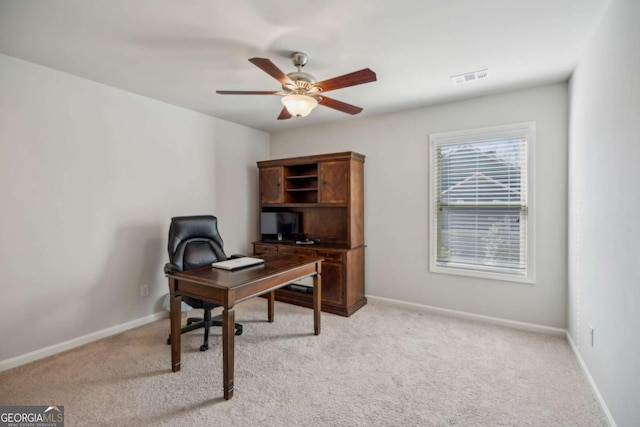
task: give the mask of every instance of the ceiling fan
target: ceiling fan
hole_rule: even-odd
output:
[[[277,120],[289,119],[294,116],[299,117],[306,117],[318,104],[349,114],[354,115],[361,112],[362,108],[327,97],[323,93],[334,90],[376,81],[376,73],[367,68],[319,82],[311,75],[300,70],[307,62],[308,57],[305,53],[297,52],[292,55],[292,61],[299,71],[286,74],[268,59],[264,58],[252,58],[248,60],[281,83],[282,91],[216,91],[216,93],[224,95],[278,95],[283,96],[281,101],[284,106]]]

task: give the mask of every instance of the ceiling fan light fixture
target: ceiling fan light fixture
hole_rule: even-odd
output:
[[[314,98],[306,95],[292,94],[283,97],[281,101],[291,115],[297,117],[304,117],[310,114],[313,109],[317,107],[318,101]]]

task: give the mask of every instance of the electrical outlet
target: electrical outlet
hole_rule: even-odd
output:
[[[593,326],[589,325],[589,332],[590,344],[592,348],[594,345],[594,331]]]
[[[149,294],[149,285],[147,284],[141,284],[139,290],[139,296],[142,297],[147,297]]]

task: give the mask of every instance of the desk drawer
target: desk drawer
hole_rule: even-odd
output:
[[[321,257],[325,259],[325,261],[331,261],[342,262],[343,260],[343,253],[341,252],[337,252],[322,250],[315,250],[315,256]]]
[[[255,244],[254,247],[254,254],[257,255],[268,253],[274,253],[278,252],[278,247],[273,245],[269,245]]]
[[[313,256],[313,250],[309,248],[300,247],[292,246],[280,246],[278,249],[278,253],[283,254],[295,254],[300,255]]]

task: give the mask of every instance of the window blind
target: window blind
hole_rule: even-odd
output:
[[[435,178],[434,182],[436,231],[436,243],[435,265],[442,267],[451,267],[521,276],[527,276],[527,223],[528,219],[527,166],[528,136],[509,136],[490,140],[436,143],[434,148],[435,162]]]

